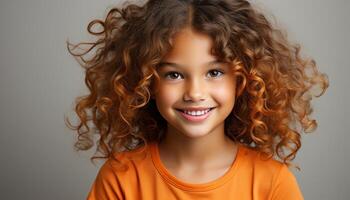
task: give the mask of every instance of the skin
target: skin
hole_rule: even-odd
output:
[[[175,176],[181,180],[193,183],[201,183],[211,181],[225,174],[234,161],[237,151],[237,145],[224,134],[224,121],[233,109],[235,101],[236,83],[236,79],[229,64],[220,62],[209,64],[212,61],[218,60],[210,52],[212,45],[212,41],[210,37],[204,34],[193,31],[191,28],[185,28],[174,36],[173,41],[173,48],[162,61],[168,63],[174,63],[177,65],[165,64],[156,69],[160,76],[159,91],[153,95],[160,113],[168,122],[168,126],[165,138],[159,145],[160,158],[165,167]],[[216,107],[210,113],[209,117],[201,122],[191,122],[184,119],[176,108],[199,107]]]

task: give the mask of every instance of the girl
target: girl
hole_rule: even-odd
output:
[[[301,58],[300,47],[289,42],[281,31],[272,26],[270,22],[246,0],[150,0],[140,5],[130,3],[121,8],[112,8],[104,21],[94,20],[88,25],[88,32],[98,36],[97,42],[79,44],[68,49],[70,53],[81,59],[81,65],[86,68],[86,83],[91,93],[78,99],[75,110],[81,122],[76,126],[66,124],[78,132],[78,140],[74,146],[79,150],[87,150],[93,147],[93,135],[98,134],[97,151],[103,156],[93,156],[92,160],[98,158],[106,159],[91,187],[87,199],[125,199],[129,200],[150,199],[270,199],[298,200],[303,198],[295,177],[288,168],[301,146],[301,132],[312,132],[316,127],[316,121],[308,118],[312,111],[310,104],[312,96],[321,96],[328,86],[327,75],[319,73],[313,60]],[[79,54],[72,51],[81,44],[91,44],[91,48]],[[104,28],[99,33],[91,30],[96,23]],[[87,60],[82,57],[93,49],[92,58]],[[315,86],[320,86],[319,94],[313,93]]]

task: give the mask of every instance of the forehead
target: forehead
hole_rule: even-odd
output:
[[[178,69],[182,69],[190,67],[185,64],[179,63],[168,61],[161,61],[163,62],[159,63],[158,68],[159,69],[167,67],[177,68]],[[219,65],[220,63],[220,66],[227,66],[227,63],[222,62],[218,60],[214,59],[214,60],[207,62],[202,63],[204,64],[200,64],[200,66],[207,67],[215,65]]]
[[[172,48],[165,57],[171,57],[175,55],[173,54],[185,54],[185,53],[190,51],[191,50],[196,50],[201,52],[210,55],[210,50],[212,46],[213,41],[212,41],[211,37],[205,34],[193,31],[192,29],[187,28],[180,31],[174,35],[171,41],[172,41]],[[191,53],[197,53],[195,52],[191,51],[193,52]]]
[[[192,29],[186,28],[175,34],[172,39],[172,47],[168,53],[164,57],[161,62],[160,66],[185,67],[186,66],[201,66],[215,64],[220,63],[217,59],[211,52],[212,44],[213,42],[210,36],[200,33],[193,31]]]

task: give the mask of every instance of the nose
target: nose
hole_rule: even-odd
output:
[[[205,91],[206,87],[205,87],[204,83],[202,83],[200,79],[191,79],[186,82],[185,88],[185,92],[183,97],[184,101],[190,101],[195,102],[205,100]]]

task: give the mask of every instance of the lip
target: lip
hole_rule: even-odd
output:
[[[185,111],[183,110],[190,111],[200,111],[209,109],[213,109],[215,107],[189,107],[185,108],[180,108],[176,110]]]
[[[193,122],[201,122],[208,118],[210,116],[211,112],[214,108],[197,108],[197,110],[202,110],[211,109],[208,112],[203,115],[197,116],[190,115],[185,113],[182,109],[176,109],[183,118],[188,121]],[[192,108],[193,109],[188,109],[192,111],[197,111]]]

